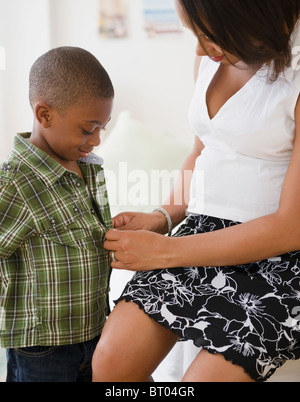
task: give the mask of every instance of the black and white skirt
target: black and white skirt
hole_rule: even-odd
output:
[[[179,336],[181,340],[193,340],[195,345],[214,354],[221,354],[229,361],[242,367],[256,381],[266,381],[281,366],[288,360],[300,359],[300,251],[245,265],[230,267],[192,267],[168,269],[136,273],[132,280],[128,283],[120,299],[136,303],[150,317]],[[239,223],[206,216],[197,216],[191,215],[174,236],[185,236],[214,231]]]

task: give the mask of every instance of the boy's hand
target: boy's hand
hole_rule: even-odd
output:
[[[160,212],[146,213],[126,212],[118,215],[112,220],[114,229],[125,231],[131,231],[142,230],[165,234],[167,230],[167,224],[166,219],[163,214],[159,213]]]

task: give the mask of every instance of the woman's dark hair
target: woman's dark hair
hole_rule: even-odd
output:
[[[236,56],[246,64],[261,66],[268,63],[272,63],[274,80],[290,65],[292,56],[290,39],[300,14],[300,0],[179,0],[182,7],[196,35],[200,30],[211,40],[225,51]]]

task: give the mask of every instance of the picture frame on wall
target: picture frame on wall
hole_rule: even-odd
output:
[[[176,35],[182,33],[182,28],[175,9],[174,0],[143,0],[144,19],[145,25],[145,29],[147,33],[149,38],[159,35]]]
[[[128,0],[99,0],[99,29],[101,37],[108,38],[113,38],[117,39],[124,38],[128,37],[129,32],[128,15]]]

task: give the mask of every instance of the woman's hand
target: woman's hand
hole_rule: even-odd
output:
[[[168,228],[166,219],[164,215],[159,212],[147,213],[126,212],[118,215],[112,220],[114,229],[125,231],[129,231],[144,230],[158,233],[163,234],[167,233]]]
[[[112,259],[111,268],[137,271],[145,271],[149,270],[167,268],[169,244],[172,239],[149,231],[126,231],[112,230],[106,233],[106,239],[104,243],[105,249],[109,250]],[[117,262],[113,262],[115,258]]]

